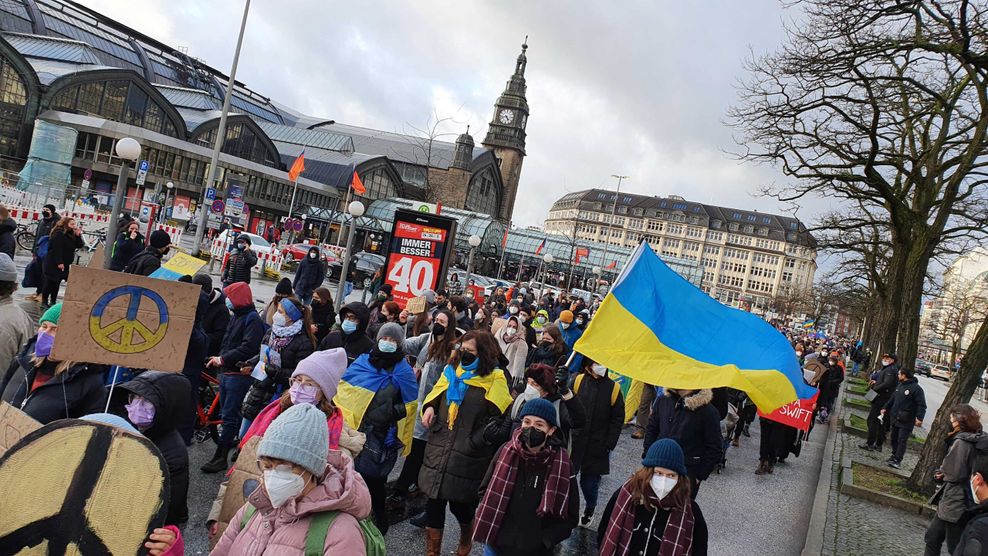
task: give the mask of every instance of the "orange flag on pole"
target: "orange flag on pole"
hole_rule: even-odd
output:
[[[296,182],[301,174],[305,170],[304,161],[304,147],[302,151],[293,163],[288,173],[289,178],[291,182]]]
[[[356,171],[354,171],[352,180],[351,185],[354,191],[359,194],[366,194],[366,189],[359,177]]]

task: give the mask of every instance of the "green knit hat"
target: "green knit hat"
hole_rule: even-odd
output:
[[[62,310],[62,303],[58,303],[48,308],[41,317],[39,321],[39,325],[44,322],[49,322],[55,325],[58,325]]]

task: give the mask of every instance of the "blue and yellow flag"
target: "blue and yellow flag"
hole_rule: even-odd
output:
[[[346,370],[340,381],[334,403],[340,409],[347,424],[355,430],[359,430],[368,407],[377,392],[388,384],[393,383],[398,387],[406,410],[406,417],[397,422],[397,436],[404,444],[403,456],[410,452],[414,424],[417,414],[417,382],[411,366],[403,359],[398,362],[391,373],[376,369],[370,362],[368,354],[362,354]]]
[[[794,400],[811,398],[817,391],[804,382],[794,350],[785,337],[758,316],[722,305],[671,270],[652,250],[647,243],[641,243],[574,348],[578,351],[625,376],[669,388],[710,388],[727,386],[744,391],[763,412],[770,412]]]

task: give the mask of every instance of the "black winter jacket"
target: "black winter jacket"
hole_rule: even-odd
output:
[[[722,437],[720,432],[719,415],[716,409],[711,405],[712,393],[709,389],[703,389],[683,399],[667,388],[664,395],[655,400],[654,409],[646,427],[643,456],[652,443],[661,438],[671,438],[677,441],[683,450],[688,474],[692,479],[706,480],[722,457]]]
[[[299,263],[293,282],[293,288],[297,296],[304,296],[311,295],[314,289],[321,286],[326,276],[326,270],[322,263],[319,259],[313,259],[307,255]]]
[[[226,297],[224,293],[218,288],[214,288],[210,295],[209,304],[205,312],[202,323],[203,329],[208,339],[209,347],[208,345],[207,356],[214,356],[219,355],[224,337],[231,318],[230,312],[225,303]]]
[[[519,556],[536,556],[550,553],[552,548],[568,538],[576,526],[579,513],[580,499],[576,480],[571,478],[569,485],[568,512],[564,520],[553,516],[539,517],[537,511],[545,490],[546,481],[549,471],[548,466],[537,462],[522,459],[517,471],[515,483],[498,532],[492,544],[499,554],[509,554]],[[481,496],[490,482],[498,459],[508,445],[504,444],[499,450],[497,454],[492,460],[481,486]],[[551,449],[565,449],[557,446]]]
[[[322,341],[329,333],[335,324],[336,314],[332,300],[325,300],[318,304],[313,301],[310,307],[311,310],[313,323],[317,326],[316,335],[317,341]]]
[[[314,347],[311,339],[304,330],[294,336],[280,351],[281,366],[266,364],[265,369],[267,376],[264,380],[256,381],[251,387],[244,399],[242,406],[242,414],[245,419],[253,420],[270,401],[279,386],[287,386],[290,378],[298,363],[313,353]],[[260,361],[260,353],[247,361],[247,365],[253,367]],[[264,335],[261,345],[267,345],[273,332],[269,329]]]
[[[915,420],[923,420],[927,409],[924,391],[916,378],[912,377],[900,383],[892,396],[884,406],[886,413],[886,419],[891,419],[891,426],[912,427]]]
[[[70,266],[75,262],[75,250],[84,246],[84,240],[70,231],[69,233],[57,232],[52,234],[49,241],[48,253],[44,261],[43,268],[46,279],[55,279],[68,280]],[[63,265],[63,270],[58,268],[59,264]]]
[[[407,411],[402,399],[400,389],[393,384],[388,382],[374,394],[363,415],[357,431],[367,434],[367,440],[361,453],[355,458],[354,465],[356,470],[364,476],[379,478],[387,478],[396,462],[401,443],[386,445],[389,433],[399,420],[407,417]],[[391,374],[398,370],[411,372],[411,368],[402,356],[397,359],[381,359],[382,355],[376,348],[369,353],[368,364],[379,372]]]
[[[110,269],[116,271],[121,271],[139,254],[145,249],[144,240],[144,236],[138,233],[135,239],[131,239],[126,230],[120,234],[114,245],[113,250]]]
[[[66,418],[78,418],[88,414],[103,410],[106,397],[106,391],[103,385],[103,375],[106,370],[106,366],[83,363],[76,364],[29,392],[37,371],[31,362],[33,355],[33,342],[29,342],[30,350],[24,350],[17,358],[25,373],[25,380],[16,391],[10,404],[17,407],[42,424],[47,424],[56,420]],[[52,372],[56,366],[53,362],[46,362],[45,367]]]
[[[583,403],[574,396],[568,400],[564,400],[556,392],[543,398],[552,404],[558,411],[559,431],[554,436],[560,443],[560,445],[568,449],[573,432],[586,427],[586,415]],[[523,410],[525,401],[516,399],[516,403],[511,406],[497,431],[496,435],[491,434],[490,439],[495,439],[497,445],[507,442],[514,430],[520,428],[522,420],[519,416]],[[509,382],[511,377],[506,377]]]
[[[245,282],[249,284],[251,280],[251,269],[257,264],[258,258],[252,249],[248,249],[242,252],[235,250],[230,256],[223,270],[222,277],[222,282],[225,286],[237,282]]]
[[[898,365],[894,364],[881,368],[877,381],[870,387],[879,395],[872,401],[872,405],[883,406],[895,390],[898,384]]]
[[[664,531],[669,516],[669,512],[660,508],[651,510],[642,505],[635,505],[635,520],[631,539],[626,554],[633,555],[657,556],[661,547]],[[694,520],[691,556],[706,556],[708,552],[708,528],[701,510],[695,501],[691,501]],[[611,518],[619,490],[610,497],[597,529],[597,536],[598,548],[603,544],[608,524]]]
[[[245,307],[235,309],[224,336],[219,355],[223,362],[222,372],[240,374],[240,369],[237,365],[248,361],[259,353],[259,349],[265,332],[265,325],[261,318],[253,307]]]
[[[11,218],[7,218],[7,219],[0,221],[0,253],[5,253],[13,260],[16,247],[16,240],[14,234],[17,227],[15,220]]]
[[[339,312],[341,322],[345,319],[346,315],[352,313],[358,318],[358,327],[352,334],[346,334],[339,328],[333,329],[320,343],[318,347],[319,351],[343,347],[346,351],[348,364],[353,362],[359,355],[370,352],[376,344],[366,333],[370,317],[368,307],[360,302],[355,302],[345,305]]]
[[[575,393],[575,398],[582,404],[586,417],[585,427],[573,431],[571,456],[574,471],[597,475],[609,475],[609,454],[616,447],[624,421],[625,411],[623,397],[618,387],[615,403],[610,403],[616,387],[614,381],[607,377],[595,378],[589,373],[575,376],[571,387]],[[582,376],[578,390],[575,387],[577,376]]]
[[[966,524],[954,553],[955,556],[981,556],[988,553],[988,500],[982,502],[966,513],[963,520]]]
[[[60,220],[61,216],[56,213],[50,218],[42,218],[38,223],[35,233],[34,243],[32,247],[32,253],[37,255],[38,245],[41,238],[49,236],[52,229],[55,225]]]
[[[166,523],[175,524],[184,522],[188,519],[187,496],[189,485],[189,460],[188,451],[178,431],[193,411],[189,380],[180,374],[156,371],[146,371],[130,381],[120,384],[114,389],[110,405],[111,412],[127,419],[128,415],[125,407],[131,394],[144,398],[155,406],[155,414],[151,426],[141,431],[143,435],[153,442],[165,459],[170,475],[170,494]]]
[[[209,304],[209,296],[200,290],[199,299],[183,368],[183,372],[193,384],[198,384],[199,373],[204,369],[204,364],[209,347],[209,339],[203,327],[203,323]]]
[[[148,276],[160,268],[163,255],[160,250],[154,247],[149,246],[137,255],[124,267],[123,272],[137,275]]]

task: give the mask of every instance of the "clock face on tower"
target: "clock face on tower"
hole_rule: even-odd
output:
[[[499,122],[506,125],[511,123],[514,118],[514,112],[508,109],[502,109],[499,113]]]

